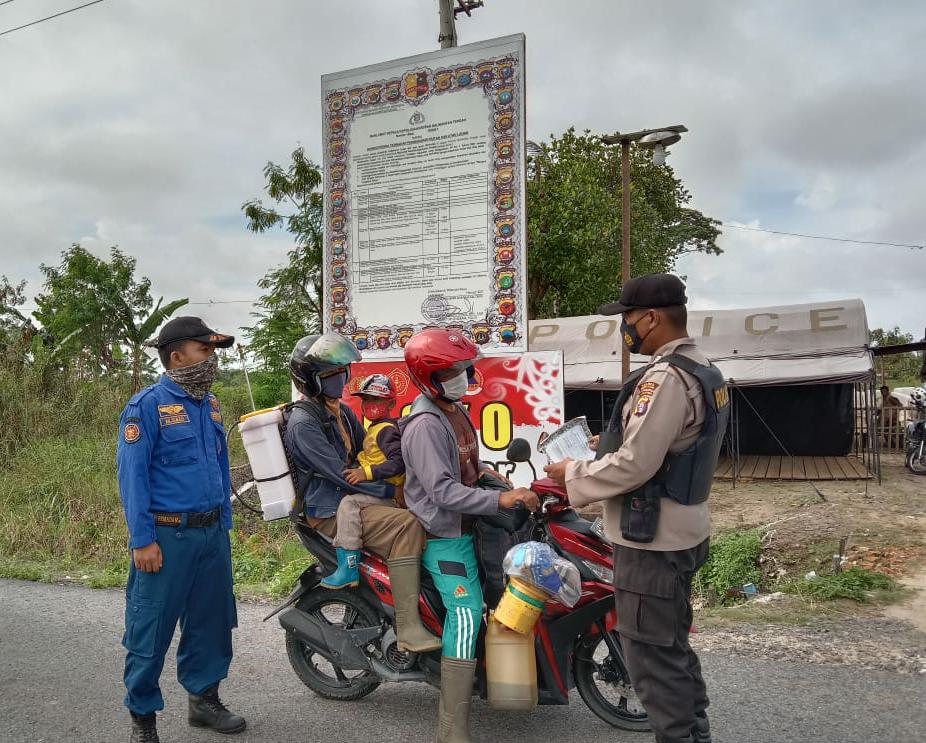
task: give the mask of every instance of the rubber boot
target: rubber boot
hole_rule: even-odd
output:
[[[198,727],[207,727],[224,734],[233,734],[243,732],[247,726],[244,718],[230,712],[221,701],[218,695],[218,684],[216,684],[199,695],[189,694],[189,702],[188,721],[191,726]]]
[[[476,664],[475,659],[460,659],[444,656],[441,660],[441,689],[439,707],[439,716],[436,743],[472,743],[469,733],[469,718]]]
[[[442,641],[427,630],[421,621],[418,609],[420,584],[420,558],[410,556],[390,559],[388,564],[395,608],[397,643],[400,650],[414,652],[428,652],[441,649]]]
[[[130,743],[159,743],[159,739],[156,727],[156,714],[141,715],[131,712],[132,726],[132,731]]]
[[[655,737],[656,743],[696,743],[697,739],[693,733],[690,733],[689,735],[683,738],[668,738],[657,735]]]
[[[706,711],[696,713],[696,720],[695,735],[696,743],[712,743],[710,723]]]
[[[320,587],[333,590],[350,587],[355,587],[359,585],[359,570],[360,550],[349,550],[339,547],[336,550],[338,565],[335,572],[321,580]]]

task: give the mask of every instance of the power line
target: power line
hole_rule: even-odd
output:
[[[13,2],[15,0],[2,0],[4,1],[0,2],[0,6]]]
[[[76,7],[58,13],[29,23],[0,32],[0,36],[6,35],[15,31],[27,28],[58,17],[68,14],[93,5],[103,2],[103,0],[92,0],[92,1]],[[6,2],[11,2],[14,0],[6,0]]]
[[[879,241],[860,240],[840,237],[817,235],[789,232],[729,223],[724,222],[722,226],[731,228],[787,236],[791,236],[830,241],[870,245],[896,247],[923,250],[926,246],[919,244],[896,243]]]

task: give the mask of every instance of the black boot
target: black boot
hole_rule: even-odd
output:
[[[230,712],[221,701],[218,695],[218,683],[199,695],[189,694],[189,706],[188,721],[191,726],[211,728],[223,734],[233,734],[243,732],[247,726],[244,718]]]
[[[132,724],[132,731],[130,743],[159,743],[159,739],[156,727],[156,714],[141,715],[131,712]]]
[[[703,711],[696,714],[696,718],[695,737],[696,743],[712,743],[710,723],[706,711]]]

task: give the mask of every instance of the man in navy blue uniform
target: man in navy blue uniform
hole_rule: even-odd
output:
[[[127,590],[124,644],[127,651],[124,676],[127,693],[124,701],[132,716],[132,742],[158,743],[155,712],[164,708],[159,682],[165,656],[178,621],[182,631],[177,653],[178,680],[189,694],[189,724],[228,733],[243,732],[247,721],[229,712],[218,697],[218,685],[227,675],[232,656],[232,628],[237,626],[228,531],[232,526],[228,453],[219,402],[209,391],[217,372],[216,347],[230,348],[235,338],[212,331],[197,317],[178,317],[165,324],[154,342],[166,371],[158,381],[131,398],[121,416],[117,454],[118,475],[132,555]]]

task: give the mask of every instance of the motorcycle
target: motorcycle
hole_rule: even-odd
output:
[[[926,475],[926,419],[923,418],[926,414],[926,394],[922,393],[914,396],[914,403],[920,419],[907,423],[905,434],[905,465],[913,473],[919,475]]]
[[[478,517],[511,533],[520,532],[532,517],[531,539],[545,543],[578,568],[581,578],[581,598],[572,609],[554,600],[548,601],[534,631],[539,704],[565,706],[574,687],[590,710],[604,722],[624,730],[643,731],[650,729],[646,712],[633,690],[616,629],[612,549],[602,532],[600,520],[589,522],[568,505],[565,490],[549,479],[538,479],[530,486],[542,502],[540,511],[532,516],[524,507],[502,509],[496,517]],[[285,641],[289,662],[302,682],[324,699],[354,701],[371,694],[382,682],[424,682],[440,687],[440,651],[422,654],[399,651],[394,626],[394,605],[386,560],[364,551],[360,565],[361,583],[358,588],[332,591],[319,587],[320,578],[336,569],[336,556],[329,540],[300,519],[295,522],[298,538],[318,562],[302,574],[294,591],[263,620],[279,615],[280,625],[286,630]],[[422,570],[419,610],[424,624],[436,635],[441,636],[445,610],[429,574]],[[487,624],[483,618],[477,644],[477,671],[474,692],[485,700],[487,691],[484,647]],[[507,452],[509,462],[524,462],[530,459],[530,446],[517,438]]]

